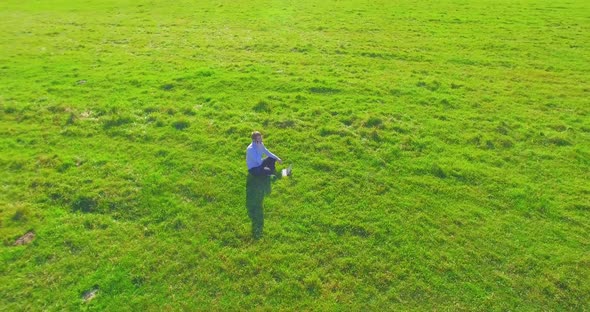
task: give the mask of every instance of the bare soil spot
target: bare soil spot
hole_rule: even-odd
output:
[[[82,298],[85,302],[89,302],[90,301],[96,297],[99,290],[99,288],[98,286],[94,286],[93,288],[83,293]]]
[[[35,235],[33,231],[30,231],[28,232],[16,240],[14,244],[15,246],[24,245],[25,245],[33,241],[35,237]]]

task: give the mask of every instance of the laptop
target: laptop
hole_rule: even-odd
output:
[[[291,176],[292,166],[293,165],[289,165],[289,167],[285,169],[282,169],[282,175],[283,177],[287,176]]]

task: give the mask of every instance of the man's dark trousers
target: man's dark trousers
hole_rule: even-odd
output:
[[[275,167],[276,159],[275,159],[271,157],[266,157],[268,158],[265,158],[260,166],[249,169],[250,174],[258,176],[268,175],[272,175],[275,171]]]

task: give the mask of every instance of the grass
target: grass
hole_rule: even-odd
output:
[[[0,3],[0,150],[1,181],[0,204],[0,306],[7,310],[384,310],[585,310],[590,304],[589,214],[590,209],[589,28],[590,7],[583,0],[558,3],[548,1],[392,2],[330,1],[326,2],[218,1],[203,3],[184,1],[167,4],[139,1],[6,1]],[[268,148],[294,166],[293,177],[272,180],[270,194],[249,189],[243,156],[251,130],[262,130]],[[264,209],[262,238],[252,238],[252,209]],[[30,230],[36,234],[33,243],[13,247],[14,241]],[[97,296],[86,302],[89,292]]]

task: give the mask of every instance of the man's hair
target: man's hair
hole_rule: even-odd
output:
[[[251,139],[253,140],[257,139],[255,138],[260,136],[261,138],[262,134],[258,131],[253,131],[251,135]]]

